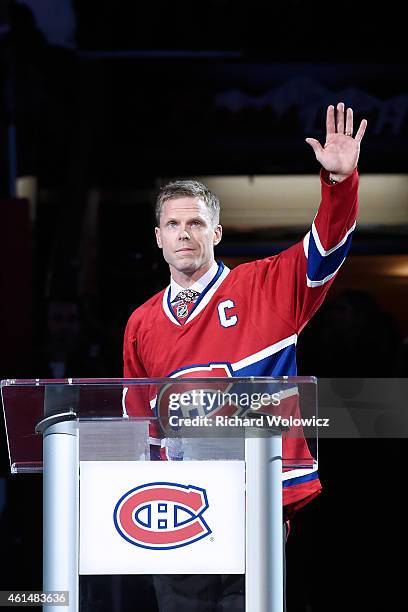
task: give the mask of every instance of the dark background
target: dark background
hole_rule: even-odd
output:
[[[64,376],[89,377],[122,376],[121,345],[124,326],[131,311],[168,282],[168,271],[153,243],[153,198],[163,178],[209,175],[314,174],[317,181],[318,166],[304,139],[307,135],[323,139],[325,107],[341,100],[356,110],[356,124],[365,116],[369,122],[359,166],[361,173],[407,173],[408,89],[405,56],[405,25],[393,3],[379,10],[367,2],[334,4],[296,0],[278,3],[213,0],[204,3],[158,2],[66,1],[40,19],[24,4],[4,1],[0,6],[1,82],[0,145],[1,245],[0,378],[54,377],[51,361],[62,363]],[[321,440],[320,470],[324,493],[294,519],[288,545],[288,611],[343,610],[406,610],[401,558],[406,549],[404,460],[407,440]],[[333,377],[407,376],[407,309],[400,305],[398,317],[381,278],[371,291],[349,286],[345,270],[327,301],[299,340],[299,374]],[[41,475],[10,477],[5,437],[2,429],[0,470],[0,536],[3,565],[0,589],[41,589]],[[297,228],[280,232],[267,227],[262,231],[228,232],[216,255],[230,265],[278,251],[301,237]],[[346,270],[353,271],[359,254],[374,259],[389,254],[408,254],[407,225],[392,231],[384,225],[370,232],[357,231]],[[155,610],[149,581],[125,578],[122,583],[130,609]],[[37,203],[35,211],[26,201],[14,199],[13,178],[30,175],[37,178]],[[94,589],[109,600],[113,587],[109,581],[95,581]],[[407,303],[406,288],[401,287],[399,301]]]

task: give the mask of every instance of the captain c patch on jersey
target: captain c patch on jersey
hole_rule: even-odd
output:
[[[223,301],[218,304],[218,313],[219,319],[221,326],[226,328],[231,327],[237,325],[238,321],[238,317],[236,313],[234,300],[228,299]]]

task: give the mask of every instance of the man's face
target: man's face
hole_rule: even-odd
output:
[[[197,278],[211,267],[214,260],[214,246],[220,242],[222,234],[222,229],[220,225],[213,226],[209,210],[201,199],[190,197],[181,197],[168,200],[162,206],[160,221],[160,227],[155,228],[157,244],[163,251],[164,258],[169,265],[172,276],[176,280],[183,274],[190,277],[198,273]]]

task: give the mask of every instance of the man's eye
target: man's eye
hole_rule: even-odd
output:
[[[201,222],[197,220],[198,221],[193,221],[191,225],[194,226],[200,226],[201,224]]]

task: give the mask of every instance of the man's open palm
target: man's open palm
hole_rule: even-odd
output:
[[[360,143],[363,137],[367,124],[365,119],[362,120],[355,136],[353,138],[353,111],[350,107],[345,111],[344,103],[339,102],[335,111],[334,106],[330,105],[327,110],[326,121],[326,141],[323,148],[317,139],[310,138],[306,138],[306,142],[313,148],[316,158],[325,169],[333,175],[341,179],[352,173],[358,162],[360,150]]]

